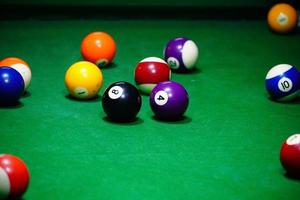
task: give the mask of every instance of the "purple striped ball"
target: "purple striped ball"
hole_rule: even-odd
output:
[[[169,64],[170,68],[174,71],[181,72],[186,72],[191,70],[194,68],[198,58],[198,48],[195,42],[187,38],[183,37],[178,37],[180,38],[175,38],[169,41],[166,46],[164,50],[164,57],[165,61]]]

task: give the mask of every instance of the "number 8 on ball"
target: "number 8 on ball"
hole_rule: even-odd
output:
[[[123,89],[119,86],[114,86],[109,90],[108,94],[111,99],[117,99],[121,97],[123,93]]]

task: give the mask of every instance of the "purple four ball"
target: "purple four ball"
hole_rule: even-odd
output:
[[[156,117],[160,119],[167,120],[173,120],[180,119],[183,115],[187,109],[189,101],[189,96],[185,88],[180,84],[176,82],[172,81],[168,81],[160,83],[152,90],[152,91],[150,95],[150,105]]]

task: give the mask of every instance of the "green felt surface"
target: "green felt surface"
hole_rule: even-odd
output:
[[[0,57],[18,56],[30,63],[33,76],[28,95],[22,99],[19,108],[0,108],[0,153],[13,153],[24,159],[30,169],[31,177],[30,186],[23,200],[58,199],[101,199],[106,200],[142,199],[146,200],[163,199],[175,200],[184,199],[204,200],[221,199],[247,199],[298,200],[300,193],[300,181],[287,178],[279,162],[279,151],[282,143],[289,135],[299,132],[300,100],[290,103],[277,103],[269,100],[264,87],[264,78],[269,68],[276,64],[287,63],[300,67],[300,37],[298,33],[286,36],[274,34],[269,31],[265,21],[155,21],[119,20],[115,21],[87,20],[37,21],[29,20],[25,21],[0,21],[1,36]],[[82,39],[88,32],[99,30],[108,32],[115,38],[117,45],[117,54],[112,67],[103,69],[104,83],[100,96],[106,87],[115,81],[123,80],[134,83],[133,71],[138,61],[149,56],[162,56],[163,47],[168,40],[176,36],[188,36],[199,45],[200,55],[196,72],[189,74],[173,74],[172,79],[183,84],[189,92],[190,104],[183,121],[168,123],[155,120],[150,109],[147,96],[143,96],[143,105],[136,122],[128,124],[116,124],[106,120],[101,105],[101,98],[91,101],[75,101],[68,98],[64,83],[64,74],[71,64],[81,59],[79,48]]]

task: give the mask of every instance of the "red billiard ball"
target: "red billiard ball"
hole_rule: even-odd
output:
[[[26,191],[29,183],[29,171],[25,163],[19,158],[13,155],[7,154],[1,154],[0,157],[0,199],[13,199],[21,197]]]
[[[169,81],[171,77],[171,70],[169,66],[163,59],[156,57],[149,57],[140,61],[137,65],[134,72],[135,81],[140,91],[146,94],[150,94],[152,90],[158,83],[166,81]]]
[[[287,173],[291,175],[298,176],[300,175],[300,134],[295,134],[291,136],[282,144],[280,155],[280,160],[283,167],[286,171]]]

